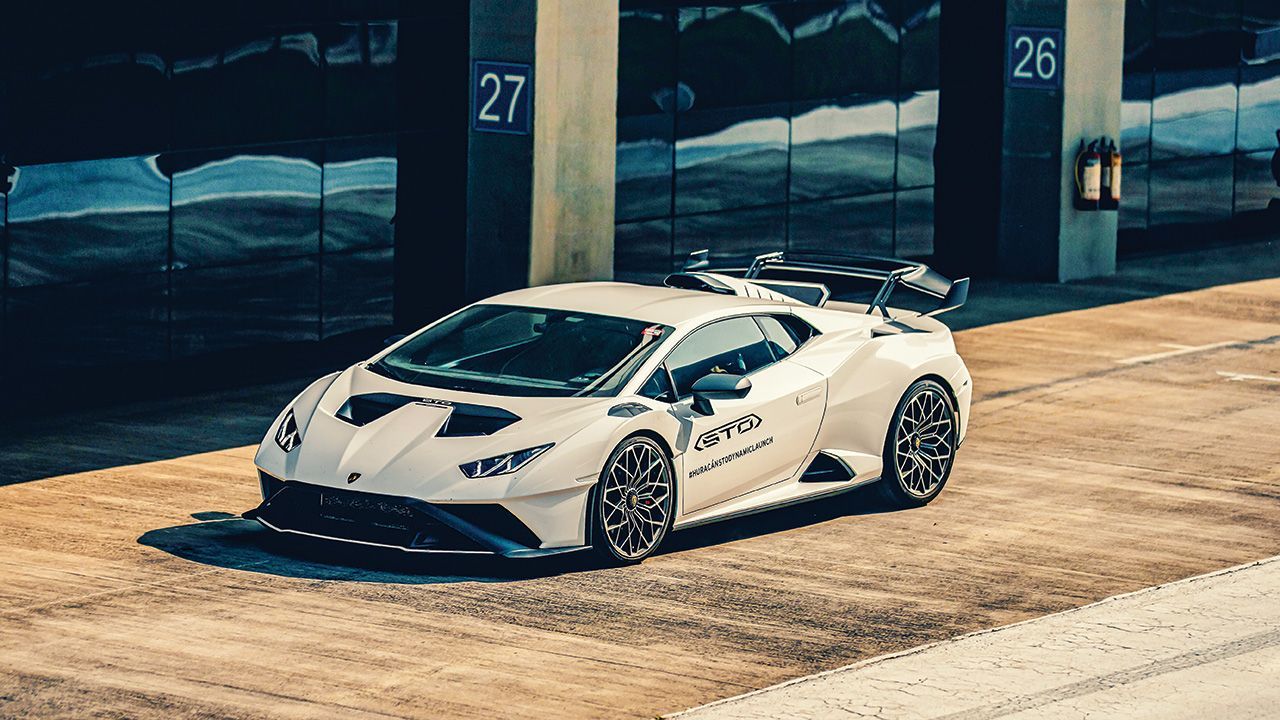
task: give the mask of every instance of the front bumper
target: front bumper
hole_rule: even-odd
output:
[[[265,500],[257,507],[242,514],[244,518],[254,520],[273,531],[420,553],[455,553],[494,555],[512,558],[540,557],[582,550],[587,546],[541,548],[539,538],[522,522],[500,505],[475,503],[461,504],[436,504],[413,498],[360,492],[293,481],[285,482],[264,473],[259,473]]]

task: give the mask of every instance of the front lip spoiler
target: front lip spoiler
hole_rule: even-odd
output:
[[[489,550],[449,550],[418,548],[413,548],[397,545],[370,542],[277,527],[258,515],[253,509],[243,514],[244,518],[254,520],[266,528],[279,533],[296,535],[344,543],[399,550],[407,553],[449,555],[478,555],[500,557],[517,559],[543,557],[570,553],[590,549],[589,545],[548,548],[518,548],[500,552]]]
[[[590,545],[547,548],[528,547],[479,527],[435,505],[415,498],[387,495],[381,497],[409,505],[441,523],[466,536],[483,549],[457,549],[419,548],[396,544],[376,542],[282,527],[272,523],[264,517],[265,512],[284,487],[256,507],[241,514],[243,518],[256,521],[272,531],[346,543],[400,550],[409,553],[500,556],[507,558],[532,558],[563,554],[589,549]],[[321,489],[322,487],[294,481],[288,481],[281,484]]]

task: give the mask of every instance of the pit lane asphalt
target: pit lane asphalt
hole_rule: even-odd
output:
[[[945,493],[926,509],[890,513],[869,492],[675,534],[664,553],[633,569],[583,570],[571,558],[535,563],[426,559],[287,542],[233,516],[257,502],[249,446],[11,482],[0,490],[0,716],[259,717],[644,717],[670,712],[881,654],[1074,607],[1103,598],[1280,553],[1280,383],[1264,380],[1280,376],[1280,284],[1280,279],[1227,285],[971,328],[956,335],[977,386],[970,433]],[[81,437],[76,416],[7,442],[2,473],[23,474],[16,462],[42,453],[120,455],[110,444],[165,433],[203,433],[219,423],[217,411],[164,403],[156,409],[94,415],[83,421],[105,431]],[[261,391],[270,415],[287,387]]]
[[[1058,720],[1062,718],[1124,718],[1128,720],[1199,720],[1212,717],[1274,719],[1280,688],[1272,681],[1280,667],[1280,614],[1275,603],[1280,591],[1280,561],[1277,557],[1122,595],[1079,608],[858,663],[708,705],[671,717],[683,720],[760,720],[843,717],[906,720]]]

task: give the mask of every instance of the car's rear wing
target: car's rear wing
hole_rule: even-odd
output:
[[[861,280],[879,284],[879,288],[866,304],[868,315],[878,309],[888,319],[890,298],[899,286],[912,291],[926,301],[922,314],[932,316],[961,307],[967,299],[969,278],[950,280],[922,263],[901,259],[870,256],[834,256],[809,253],[772,252],[756,256],[748,268],[723,268],[720,272],[739,275],[746,280],[813,305],[822,306],[832,294],[829,286],[834,282]],[[717,272],[710,269],[706,249],[691,253],[684,271]]]

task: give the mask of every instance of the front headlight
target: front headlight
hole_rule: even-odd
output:
[[[467,478],[476,478],[487,477],[515,472],[541,454],[553,447],[554,443],[539,446],[467,463],[458,467]]]
[[[292,408],[285,415],[275,435],[275,440],[278,446],[286,453],[290,452],[301,444],[302,441]]]

